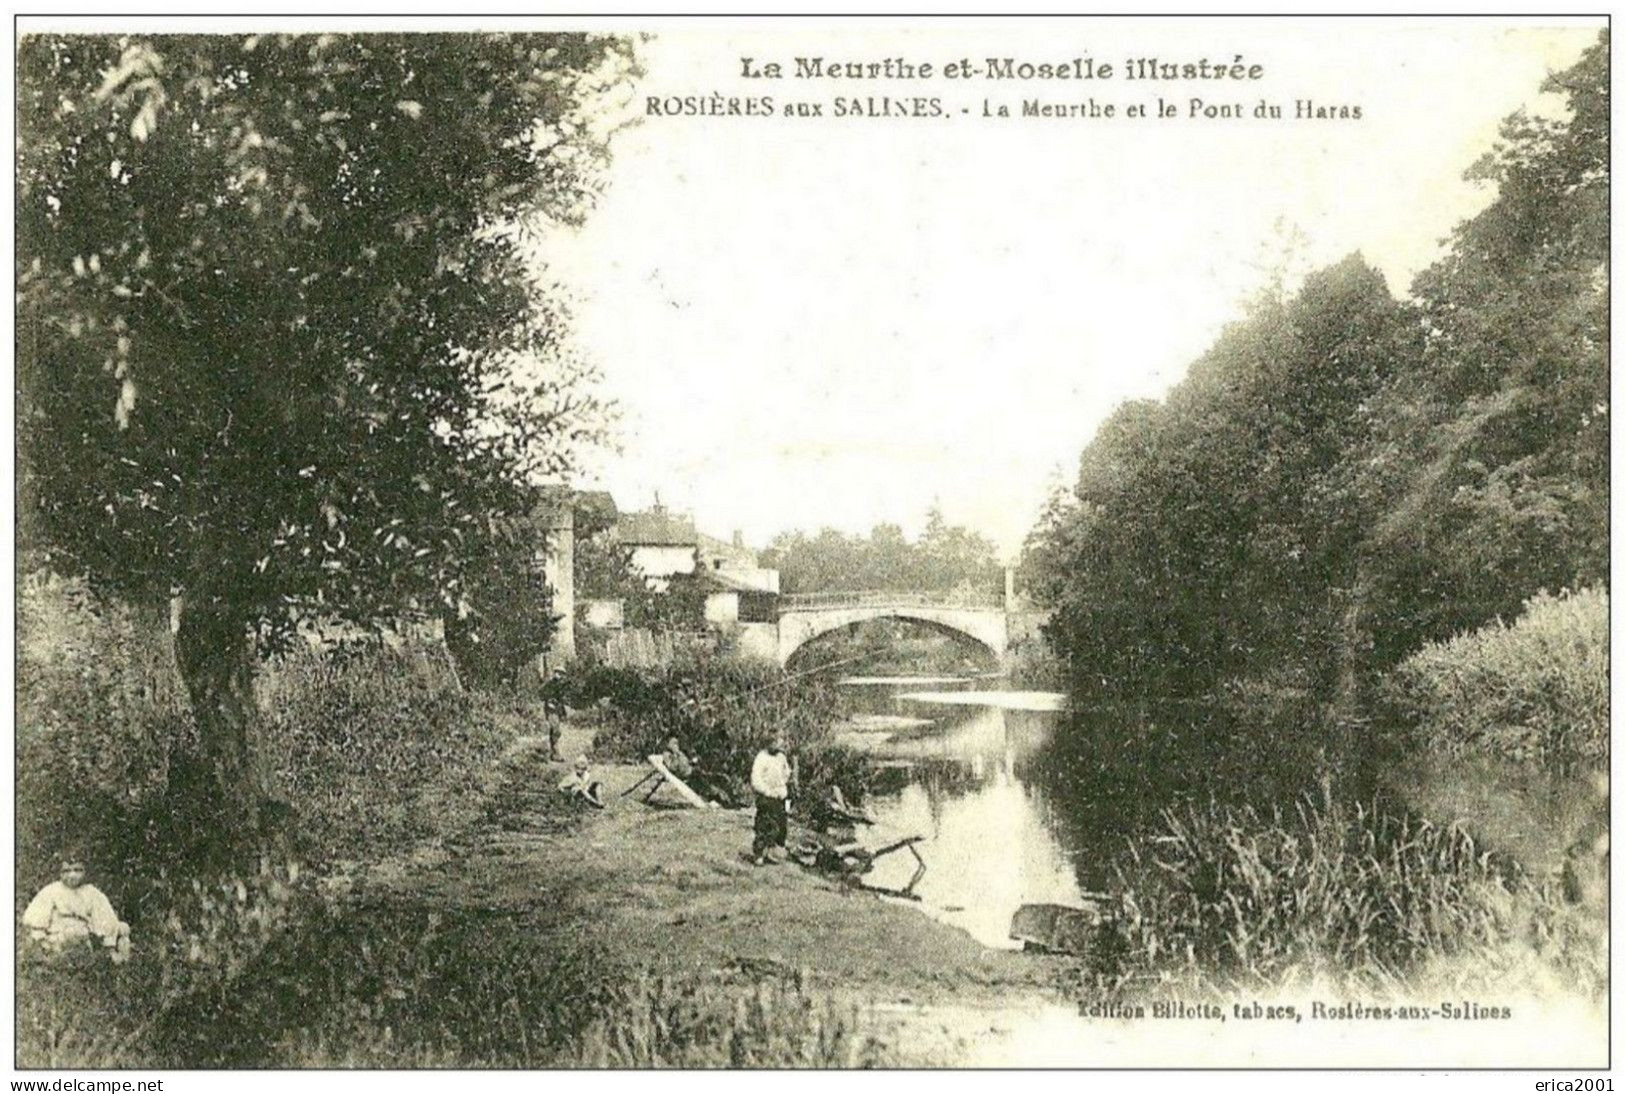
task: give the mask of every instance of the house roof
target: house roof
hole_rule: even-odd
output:
[[[571,500],[574,507],[580,509],[591,507],[605,511],[615,516],[619,516],[618,508],[611,493],[603,490],[579,490],[572,493]]]
[[[769,588],[765,588],[759,580],[750,580],[737,572],[723,571],[699,571],[697,577],[707,583],[737,593],[768,593],[776,598],[778,593]]]
[[[748,593],[765,593],[774,596],[778,595],[777,589],[769,585],[769,580],[776,581],[776,571],[755,569],[739,570],[721,570],[705,569],[698,572],[699,576],[705,581],[727,590]],[[765,575],[772,575],[771,579]]]
[[[661,509],[622,513],[618,518],[616,534],[619,542],[628,546],[670,546],[697,547],[698,537],[692,518]]]
[[[743,565],[754,566],[758,555],[756,551],[700,532],[697,536],[698,545],[705,554],[736,560]]]

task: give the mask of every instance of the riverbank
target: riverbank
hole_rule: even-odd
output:
[[[620,794],[647,773],[647,767],[618,764],[594,767],[604,786],[605,810],[584,812],[570,828],[549,821],[563,765],[546,757],[546,740],[525,738],[511,752],[482,823],[454,839],[435,840],[407,857],[370,867],[352,881],[357,899],[420,902],[449,910],[470,905],[501,912],[543,904],[574,933],[623,951],[635,939],[635,964],[652,975],[692,975],[731,969],[795,975],[882,1003],[913,1003],[1006,993],[1023,998],[1061,998],[1062,960],[988,948],[896,899],[856,889],[790,863],[756,867],[749,862],[752,816],[750,810],[693,810],[666,789],[649,804]],[[587,749],[588,733],[570,727],[558,745],[565,757]]]
[[[832,998],[856,1015],[871,1058],[888,1066],[1154,1066],[1175,1058],[1183,1062],[1251,1060],[1269,1066],[1470,1064],[1482,1062],[1484,1027],[1476,1022],[1431,1018],[1425,1060],[1393,1022],[1313,1019],[1314,1002],[1341,1002],[1335,981],[1271,987],[1268,1002],[1298,1008],[1290,1023],[1239,1020],[1233,1008],[1263,1001],[1249,996],[1198,998],[1173,986],[1146,985],[1092,1014],[1079,996],[1071,959],[989,948],[904,902],[849,888],[792,864],[755,868],[744,855],[752,834],[750,811],[695,810],[664,790],[650,805],[619,794],[646,773],[639,765],[600,765],[608,807],[560,818],[555,787],[564,765],[547,759],[545,741],[525,738],[507,756],[479,825],[448,840],[432,841],[408,857],[372,866],[353,879],[352,897],[359,906],[425,907],[451,919],[468,912],[523,922],[527,946],[611,953],[633,975],[674,982],[794,983],[797,989]],[[1497,1038],[1508,1059],[1575,1063],[1606,1043],[1596,1010],[1556,998],[1470,1000],[1508,1007],[1516,1019],[1497,1023]],[[1158,1020],[1150,1008],[1168,1002],[1209,1004],[1226,1014],[1222,1020]],[[1411,999],[1400,990],[1363,1000],[1371,1006],[1425,1002],[1432,1008],[1453,997],[1445,977],[1426,978],[1441,999]],[[560,741],[563,756],[588,749],[587,730],[572,727]]]

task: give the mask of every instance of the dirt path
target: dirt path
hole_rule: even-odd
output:
[[[577,936],[590,936],[655,974],[701,974],[712,971],[778,974],[794,972],[873,1008],[876,1026],[893,1034],[922,1019],[936,1024],[901,1037],[939,1063],[981,1031],[977,1014],[1057,1004],[1057,960],[985,948],[961,931],[933,920],[909,904],[846,886],[792,864],[756,868],[747,859],[753,818],[749,811],[699,810],[683,806],[675,793],[663,789],[650,806],[619,794],[646,772],[646,768],[614,764],[594,768],[605,784],[607,809],[562,817],[556,787],[565,765],[548,760],[545,740],[524,739],[507,756],[488,799],[485,820],[466,833],[369,870],[363,882],[371,898],[399,898],[438,907],[526,911],[547,909],[547,922],[568,923]],[[574,756],[588,743],[578,729],[561,740],[561,755]],[[944,1024],[926,1015],[950,1011],[962,1017]]]

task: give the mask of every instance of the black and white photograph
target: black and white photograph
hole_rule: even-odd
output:
[[[1610,20],[1607,15],[556,16],[18,14],[13,21],[13,437],[12,1090],[228,1091],[239,1077],[383,1090],[416,1072],[777,1071],[786,1069],[1381,1070],[1493,1089],[1610,1090]]]

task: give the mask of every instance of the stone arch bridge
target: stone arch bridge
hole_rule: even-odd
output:
[[[824,635],[874,620],[897,619],[966,637],[980,646],[1002,665],[1008,664],[1012,647],[1035,635],[1043,616],[1036,612],[1017,610],[1003,596],[942,592],[871,591],[787,595],[779,598],[777,624],[762,624],[751,645],[756,656],[772,656],[782,667],[806,644]]]

